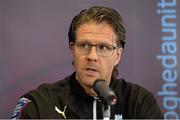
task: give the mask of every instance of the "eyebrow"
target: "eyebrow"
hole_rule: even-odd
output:
[[[117,47],[117,45],[115,45],[108,43],[101,43],[93,44],[90,42],[86,41],[82,42],[84,41],[80,42],[76,42],[79,43],[84,43],[92,45],[109,45],[115,47]]]
[[[102,44],[113,45],[112,42],[106,43],[108,42],[101,41],[97,41],[96,45],[97,44]],[[92,44],[92,42],[88,40],[84,39],[81,39],[81,41],[77,41],[75,42],[80,42]]]

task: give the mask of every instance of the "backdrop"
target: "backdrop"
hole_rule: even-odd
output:
[[[61,79],[70,74],[75,70],[71,64],[72,60],[70,51],[68,48],[68,39],[67,34],[70,23],[73,17],[83,9],[95,5],[99,5],[111,7],[117,10],[122,16],[127,26],[127,42],[119,68],[119,77],[122,77],[131,82],[136,83],[144,87],[153,93],[157,100],[164,114],[165,118],[180,118],[180,81],[179,76],[180,64],[179,66],[180,55],[178,47],[180,46],[180,12],[179,1],[175,0],[98,0],[100,1],[94,0],[0,0],[0,118],[9,118],[12,114],[14,108],[17,103],[19,97],[30,90],[36,88],[43,83],[51,83]]]

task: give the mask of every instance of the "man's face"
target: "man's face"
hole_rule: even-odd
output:
[[[71,49],[74,61],[74,64],[76,72],[76,78],[80,83],[83,87],[92,87],[93,84],[96,79],[103,79],[110,83],[112,73],[114,66],[118,64],[120,60],[121,56],[122,49],[115,49],[113,54],[110,56],[102,56],[98,55],[95,45],[90,50],[88,54],[80,54],[80,50],[79,52],[77,48],[76,50],[76,46],[70,46],[70,50]],[[101,23],[97,24],[92,22],[83,24],[77,29],[76,34],[76,42],[83,42],[88,43],[93,45],[102,44],[106,44],[111,45],[116,47],[117,46],[116,41],[117,38],[112,28],[109,24],[105,23]]]

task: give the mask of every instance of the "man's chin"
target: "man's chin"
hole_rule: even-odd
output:
[[[99,80],[99,77],[97,76],[91,76],[86,74],[82,76],[81,77],[81,82],[87,87],[92,88],[94,83],[98,78]]]
[[[94,82],[98,79],[93,79],[95,80],[91,80],[91,82],[88,82],[84,83],[87,87],[92,88],[93,88],[93,86]]]
[[[88,80],[87,83],[92,86],[94,83],[98,78],[96,77],[88,77],[87,80]]]

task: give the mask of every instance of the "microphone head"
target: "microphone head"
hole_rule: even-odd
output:
[[[115,105],[117,102],[117,97],[112,89],[110,88],[109,87],[106,81],[102,79],[98,79],[94,82],[93,87],[94,91],[98,94],[98,96],[103,103],[104,101],[104,104],[111,105]]]

